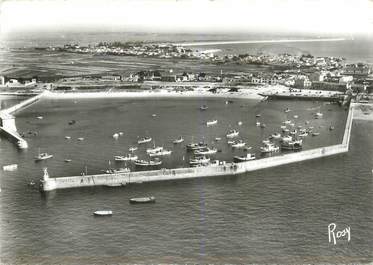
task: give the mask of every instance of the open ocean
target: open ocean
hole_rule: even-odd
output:
[[[37,131],[38,135],[28,137],[29,149],[20,151],[3,137],[0,142],[0,166],[17,162],[19,170],[12,172],[0,171],[1,203],[0,238],[2,262],[36,264],[179,263],[241,264],[246,263],[365,263],[373,261],[373,158],[372,123],[354,121],[349,152],[345,154],[257,171],[237,176],[232,176],[139,184],[118,188],[97,187],[54,191],[43,196],[36,188],[26,185],[32,180],[36,181],[42,177],[42,168],[46,166],[52,177],[78,175],[87,168],[89,174],[98,173],[109,166],[121,167],[112,160],[114,155],[128,153],[128,147],[136,142],[138,136],[150,135],[156,143],[174,151],[172,156],[164,159],[164,167],[184,167],[188,156],[185,151],[185,143],[203,140],[223,150],[215,158],[230,161],[232,156],[243,152],[230,149],[224,136],[230,127],[240,130],[240,138],[245,140],[257,154],[261,140],[279,129],[282,121],[297,115],[296,125],[304,125],[306,120],[321,134],[317,137],[307,136],[304,149],[341,142],[347,112],[337,105],[320,102],[296,101],[282,101],[260,102],[256,100],[234,99],[232,104],[225,104],[225,99],[120,99],[111,99],[43,100],[17,113],[16,125],[20,132]],[[327,225],[334,222],[340,229],[351,226],[351,241],[339,240],[335,246],[328,242]],[[130,205],[128,200],[133,197],[155,195],[157,203],[148,205]],[[52,159],[36,164],[33,158],[39,150],[55,154]],[[95,218],[91,213],[102,208],[113,210],[113,217]],[[255,126],[257,112],[261,114],[260,120],[268,124],[264,130]],[[170,141],[182,134],[186,140],[183,145],[175,146]],[[204,123],[211,118],[219,119],[217,126],[207,127]],[[1,99],[1,108],[13,103],[17,100]],[[311,114],[319,111],[325,114],[322,119],[315,120]],[[125,133],[117,140],[112,139],[112,135],[120,131]],[[139,158],[145,158],[144,146],[138,150]],[[198,109],[204,103],[210,108],[203,113]],[[223,141],[216,143],[212,140],[221,136]],[[282,110],[287,107],[293,110],[287,114]],[[77,121],[75,125],[67,124],[72,119]],[[65,158],[73,159],[71,163],[64,163]],[[336,126],[334,131],[328,131],[330,125]],[[85,137],[84,141],[78,142],[77,137]],[[71,140],[65,140],[66,135],[71,136]],[[236,124],[242,120],[242,127]],[[44,116],[41,121],[36,116]]]

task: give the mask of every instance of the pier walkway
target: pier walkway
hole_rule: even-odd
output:
[[[318,148],[304,151],[281,155],[239,163],[228,163],[220,165],[214,165],[205,167],[189,168],[163,169],[159,170],[131,172],[127,173],[105,174],[77,176],[51,178],[46,168],[44,170],[44,175],[41,182],[43,191],[49,191],[59,189],[94,186],[122,186],[133,183],[140,183],[167,180],[171,180],[229,175],[235,175],[257,170],[313,159],[344,153],[348,151],[353,118],[353,107],[351,103],[349,109],[343,139],[341,144]]]
[[[38,101],[46,92],[42,92],[42,93],[23,101],[9,108],[0,111],[0,132],[7,136],[9,139],[16,143],[19,148],[22,149],[28,148],[28,144],[26,140],[21,137],[17,131],[16,125],[15,122],[15,117],[11,114],[21,109],[25,108]]]

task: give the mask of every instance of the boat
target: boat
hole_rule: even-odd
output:
[[[290,112],[291,110],[288,108],[287,108],[283,111],[286,113]]]
[[[119,138],[119,134],[118,133],[114,133],[116,134],[112,134],[114,135],[112,136],[114,139],[118,139]]]
[[[323,114],[319,112],[318,111],[315,115],[315,117],[316,119],[324,117],[323,116]]]
[[[280,148],[272,143],[269,143],[262,147],[260,147],[260,151],[263,153],[267,153],[278,152]]]
[[[282,137],[281,141],[282,139],[282,142],[292,141],[294,139],[290,136],[285,136],[283,137]]]
[[[84,137],[80,137],[76,139],[79,141],[83,141],[84,139]]]
[[[317,136],[321,134],[318,132],[312,132],[312,136]]]
[[[239,132],[235,130],[230,130],[226,136],[228,138],[233,138],[238,136],[239,134]]]
[[[242,121],[239,121],[238,124],[238,126],[242,126],[243,122],[242,124]]]
[[[215,141],[219,141],[223,138],[220,137],[217,137],[216,136]]]
[[[281,129],[283,130],[287,128],[285,125],[280,126]]]
[[[210,149],[211,148],[207,148],[205,149],[195,150],[194,153],[196,155],[208,155],[215,154],[217,153],[217,149],[216,148]]]
[[[330,126],[329,129],[330,130],[334,130],[334,126]]]
[[[152,141],[152,138],[150,137],[144,137],[138,140],[138,144],[142,144],[147,143]]]
[[[300,137],[305,137],[309,135],[307,134],[309,133],[305,132],[298,135]]]
[[[153,152],[147,154],[151,157],[162,156],[169,155],[173,152],[171,150],[167,150],[164,149],[160,150],[156,152]]]
[[[242,148],[247,144],[241,140],[238,141],[236,141],[236,142],[232,144],[232,148]]]
[[[155,147],[155,146],[152,148],[148,148],[146,151],[147,154],[155,153],[163,150],[163,147]]]
[[[3,166],[3,171],[14,171],[18,169],[18,165],[16,164],[9,164],[11,165],[7,165]]]
[[[252,149],[252,147],[251,146],[247,146],[243,148],[244,151],[248,151]]]
[[[295,141],[287,141],[282,143],[281,145],[281,149],[286,150],[301,150],[302,148],[302,140],[297,140]]]
[[[261,128],[265,128],[266,126],[267,125],[263,123],[260,125]]]
[[[66,159],[63,161],[67,163],[73,161],[70,159]]]
[[[198,143],[191,143],[186,145],[186,149],[189,151],[191,151],[203,149],[207,148],[207,144],[206,144],[202,142]]]
[[[72,138],[69,136],[65,136],[65,139],[70,140]]]
[[[264,144],[269,144],[272,142],[268,139],[266,139],[261,142]]]
[[[206,105],[202,105],[200,108],[201,111],[203,111],[208,109],[208,106]]]
[[[207,127],[208,126],[211,126],[216,124],[219,122],[216,120],[210,120],[206,122]]]
[[[258,118],[261,117],[261,114],[256,114],[257,119]]]
[[[72,125],[76,123],[76,121],[75,120],[71,120],[67,123],[70,125]]]
[[[246,156],[234,156],[234,161],[237,162],[243,162],[252,160],[256,159],[255,154],[247,153]]]
[[[130,147],[129,150],[130,152],[134,152],[134,151],[138,150],[138,147]]]
[[[124,133],[123,132],[119,132],[119,135],[122,136],[123,136]]]
[[[287,120],[282,123],[284,124],[291,124],[291,120]]]
[[[157,114],[152,114],[152,117],[157,117]]]
[[[210,162],[210,158],[209,158],[205,156],[197,156],[194,158],[190,159],[189,164],[193,166],[200,165],[206,165]]]
[[[53,155],[46,153],[40,153],[40,149],[39,148],[39,152],[38,154],[35,158],[35,161],[40,161],[48,159],[53,157]]]
[[[257,127],[260,127],[261,123],[257,121],[256,124]]]
[[[297,115],[292,116],[296,119],[300,117]]]
[[[96,216],[110,216],[114,213],[110,210],[97,210],[99,211],[95,211],[93,214]]]
[[[295,135],[297,132],[297,130],[293,129],[295,130],[293,130],[289,132],[291,135]]]
[[[43,118],[43,116],[37,116],[36,118],[40,120],[44,119]]]
[[[184,142],[184,139],[181,135],[180,137],[174,140],[173,139],[173,144],[178,144]]]
[[[130,169],[128,168],[126,168],[112,169],[111,168],[103,171],[108,174],[124,173],[129,173],[130,171]]]
[[[271,135],[273,139],[277,139],[281,138],[281,134],[279,133],[275,133]]]
[[[162,164],[162,161],[160,160],[152,160],[148,161],[144,160],[135,160],[134,163],[136,166],[149,167],[154,166],[158,166]]]
[[[28,145],[27,141],[26,141],[22,139],[18,141],[17,142],[17,146],[21,149],[27,149],[28,147]]]
[[[133,161],[138,159],[138,156],[136,155],[129,154],[126,156],[114,156],[114,160],[117,161]]]
[[[132,198],[128,201],[133,204],[140,203],[155,203],[155,201],[156,201],[154,196],[149,196],[151,197],[144,197],[136,198]]]

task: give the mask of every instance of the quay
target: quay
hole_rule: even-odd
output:
[[[50,178],[46,167],[44,170],[44,175],[41,181],[41,191],[49,191],[61,189],[95,186],[122,186],[133,183],[141,183],[157,181],[195,178],[242,174],[248,172],[278,166],[298,162],[340,154],[348,152],[349,148],[349,144],[353,118],[353,104],[350,104],[343,139],[341,144],[312,149],[304,151],[281,155],[255,160],[239,163],[227,163],[219,165],[213,165],[205,167],[187,168],[163,169],[158,170],[108,174],[88,175]]]
[[[44,92],[23,101],[9,108],[0,111],[0,132],[5,135],[5,136],[16,144],[20,149],[24,149],[28,148],[28,144],[27,141],[20,136],[17,130],[15,122],[15,118],[16,117],[11,114],[30,105],[36,102],[43,96],[45,92]]]

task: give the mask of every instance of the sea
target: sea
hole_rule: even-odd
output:
[[[1,203],[0,229],[1,262],[7,264],[213,264],[293,264],[297,263],[328,264],[358,264],[371,262],[373,258],[373,192],[372,123],[354,121],[349,153],[252,172],[240,175],[138,184],[114,188],[102,187],[80,188],[41,193],[37,186],[27,185],[32,181],[38,183],[46,166],[51,177],[79,175],[83,172],[96,175],[109,168],[129,167],[137,171],[134,165],[114,162],[113,156],[128,154],[129,146],[136,146],[139,137],[150,136],[154,140],[147,145],[140,146],[136,154],[142,159],[146,159],[146,147],[161,146],[172,151],[172,155],[164,158],[162,168],[186,167],[191,154],[186,152],[185,143],[203,141],[221,150],[212,158],[231,162],[234,156],[247,154],[242,150],[234,150],[227,144],[226,133],[231,129],[238,129],[240,138],[253,148],[249,151],[261,158],[259,150],[262,141],[275,132],[279,132],[283,121],[290,119],[295,122],[295,126],[310,127],[319,132],[319,136],[309,136],[304,139],[304,149],[341,143],[347,112],[344,107],[326,102],[306,101],[262,101],[250,99],[234,99],[229,102],[224,98],[119,98],[114,99],[44,99],[16,113],[16,124],[19,131],[25,134],[29,145],[28,150],[19,150],[5,138],[0,140],[0,166],[17,163],[19,169],[12,172],[0,171]],[[334,222],[340,230],[351,227],[351,241],[345,237],[337,240],[336,246],[328,239],[328,226]],[[155,195],[156,204],[130,205],[129,198]],[[40,151],[55,155],[51,159],[35,163],[34,158]],[[95,210],[113,210],[113,216],[100,218],[92,216]],[[4,108],[22,99],[2,98],[0,105]],[[182,135],[185,139],[184,144],[174,145],[172,140]],[[206,127],[206,120],[218,119],[216,126]],[[322,119],[313,118],[316,111],[324,114]],[[266,124],[265,128],[256,127],[256,120]],[[113,133],[124,132],[118,139],[113,139]],[[200,105],[208,105],[207,111],[200,111]],[[84,137],[84,141],[77,141],[78,137]],[[77,122],[72,125],[68,122],[72,120]],[[291,112],[283,112],[286,107]],[[222,141],[214,141],[217,136]],[[69,164],[64,159],[72,159]]]

